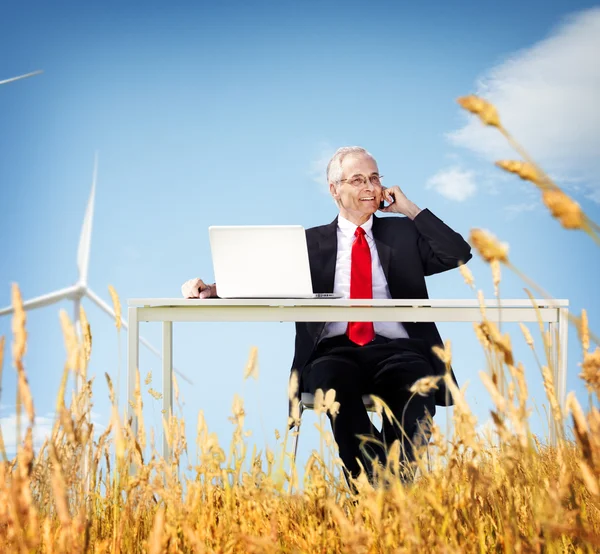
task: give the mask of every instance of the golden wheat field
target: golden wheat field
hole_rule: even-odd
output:
[[[406,552],[452,553],[457,552],[600,552],[600,413],[592,401],[585,410],[571,393],[563,411],[555,392],[552,346],[557,339],[540,327],[540,339],[532,337],[525,326],[521,328],[531,349],[544,351],[538,360],[559,442],[555,448],[541,443],[530,431],[528,421],[528,392],[523,364],[513,358],[510,337],[485,317],[473,327],[489,363],[481,376],[492,400],[497,444],[485,443],[476,429],[475,419],[461,392],[445,377],[455,400],[453,434],[446,437],[434,424],[430,448],[437,453],[429,464],[425,452],[418,458],[415,482],[407,486],[391,478],[399,456],[392,454],[380,480],[389,484],[374,488],[364,479],[357,480],[358,495],[351,494],[336,465],[325,463],[324,450],[334,448],[323,436],[320,452],[313,454],[304,470],[304,482],[300,485],[290,455],[247,451],[243,432],[244,402],[236,397],[233,407],[234,434],[228,452],[223,449],[214,433],[210,433],[200,412],[196,433],[199,461],[187,474],[179,460],[187,446],[184,422],[172,416],[166,425],[172,453],[167,461],[147,446],[149,434],[143,423],[139,373],[135,409],[139,420],[137,436],[118,411],[109,377],[113,415],[103,434],[95,434],[91,418],[91,384],[86,371],[92,351],[91,331],[82,309],[80,337],[65,312],[60,317],[68,353],[56,402],[56,418],[51,436],[37,452],[33,445],[34,406],[23,361],[27,342],[26,317],[17,285],[12,290],[14,312],[11,354],[0,338],[0,368],[9,357],[18,375],[17,436],[25,436],[14,459],[8,459],[0,434],[0,552],[5,553],[154,553],[347,552],[351,553]],[[460,104],[506,137],[522,159],[499,161],[497,165],[538,187],[544,204],[564,228],[584,231],[598,243],[598,226],[543,172],[503,127],[494,106],[475,96],[458,99]],[[569,315],[582,343],[581,377],[594,400],[600,400],[600,349],[598,340],[588,329],[586,311],[579,316]],[[469,240],[480,256],[491,265],[495,286],[501,281],[500,266],[517,273],[538,293],[546,294],[510,263],[507,247],[485,231],[472,229]],[[68,402],[66,385],[74,372],[83,385]],[[415,383],[414,394],[424,394],[437,385],[435,378]],[[324,412],[332,408],[333,398],[323,398],[316,406],[322,421]],[[435,352],[450,367],[450,342]],[[465,282],[475,290],[473,278],[466,266],[460,266]],[[119,310],[117,292],[111,290],[117,314]],[[291,433],[281,438],[286,452]],[[245,374],[253,372],[251,358]]]

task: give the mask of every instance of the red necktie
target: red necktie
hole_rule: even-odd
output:
[[[357,298],[367,299],[372,298],[372,276],[370,248],[366,239],[364,229],[359,226],[355,232],[355,239],[352,246],[351,259],[350,298]],[[375,334],[372,322],[349,322],[347,332],[349,339],[355,343],[362,346],[373,340]]]

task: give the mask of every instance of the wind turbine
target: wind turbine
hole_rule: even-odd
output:
[[[42,73],[44,71],[40,70],[39,70],[32,72],[18,76],[7,79],[0,81],[0,85],[6,84],[19,80],[31,77]]]
[[[87,284],[94,207],[94,203],[97,174],[97,155],[95,159],[92,187],[85,213],[78,247],[77,260],[79,279],[74,285],[26,301],[22,304],[25,310],[29,310],[48,306],[64,300],[72,300],[74,304],[74,321],[75,327],[79,333],[80,327],[79,317],[81,300],[86,297],[94,303],[114,320],[116,316],[112,308],[93,291]],[[144,338],[140,336],[140,342],[161,359],[163,355],[149,342]],[[0,316],[10,315],[13,311],[13,306],[0,309]],[[192,385],[192,381],[174,367],[174,371],[186,381]],[[128,330],[127,321],[122,319],[122,326]]]

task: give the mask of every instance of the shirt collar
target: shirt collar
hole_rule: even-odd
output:
[[[340,230],[346,237],[351,238],[353,237],[358,226],[356,225],[345,218],[339,214],[338,219],[338,227]],[[373,215],[365,223],[361,225],[367,236],[373,238],[372,232],[373,220]]]

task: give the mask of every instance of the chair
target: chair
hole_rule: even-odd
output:
[[[297,452],[302,414],[304,410],[309,410],[314,409],[314,403],[315,399],[313,394],[302,391],[300,401],[299,420],[296,433],[294,437],[293,446],[293,456],[292,461],[295,462]],[[371,395],[367,394],[362,396],[363,403],[367,412],[374,413],[377,411],[375,402]],[[431,459],[430,455],[429,442],[427,442],[426,449],[428,470],[431,471]],[[289,428],[292,429],[297,426],[293,423],[292,423]]]
[[[297,431],[294,437],[293,458],[293,462],[296,459],[302,413],[305,409],[314,410],[314,395],[306,392],[301,392],[300,404],[299,423],[297,427]],[[367,394],[362,397],[364,405],[367,411],[372,413],[376,412],[376,408],[375,403],[371,396]],[[293,423],[290,427],[291,429],[295,427]]]

